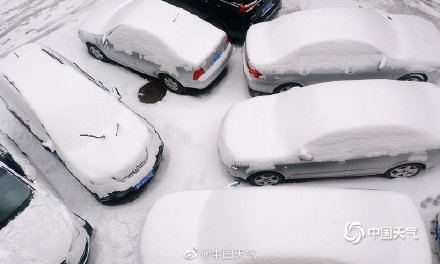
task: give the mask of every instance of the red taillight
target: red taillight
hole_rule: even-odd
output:
[[[248,72],[249,70],[250,75],[254,77],[254,78],[261,79],[263,75],[249,64],[249,62],[245,63],[247,64]]]
[[[247,5],[240,5],[238,6],[239,12],[240,13],[245,13],[252,9],[257,3],[259,1],[254,1],[254,2]]]
[[[229,44],[230,43],[230,39],[228,35],[226,37],[226,43]]]
[[[203,68],[200,68],[194,72],[193,76],[193,80],[198,80],[204,73],[205,75],[205,72]]]

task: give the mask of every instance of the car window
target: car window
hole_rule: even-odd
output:
[[[28,205],[32,195],[32,191],[31,187],[10,172],[4,169],[0,169],[0,229],[7,225],[6,224],[23,210]]]
[[[1,146],[0,148],[0,162],[4,163],[6,165],[17,173],[22,176],[25,176],[25,174],[21,166],[16,162],[11,154],[5,150],[1,149]]]

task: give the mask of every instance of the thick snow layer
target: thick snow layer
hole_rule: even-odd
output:
[[[219,133],[219,149],[223,160],[227,166],[234,165],[259,166],[299,162],[298,156],[305,153],[313,156],[314,161],[341,161],[357,158],[410,153],[423,154],[428,150],[440,148],[440,125],[438,116],[440,92],[438,86],[428,83],[419,83],[384,80],[369,80],[367,81],[345,81],[325,83],[298,89],[277,95],[255,98],[238,104],[231,109],[225,117]]]
[[[301,187],[244,188],[235,190],[214,190],[182,192],[168,195],[158,200],[149,212],[142,232],[140,248],[141,264],[152,263],[162,264],[175,263],[189,263],[183,256],[184,251],[197,248],[200,255],[193,262],[198,264],[205,263],[345,263],[368,264],[390,263],[401,264],[431,264],[431,259],[428,238],[418,211],[407,196],[393,192]],[[418,229],[419,240],[409,237],[405,239],[383,240],[366,237],[358,244],[354,245],[344,239],[344,224],[355,221],[360,222],[364,228],[387,227],[412,227]],[[256,262],[246,256],[237,260],[206,258],[201,257],[203,250],[254,250],[257,258]]]
[[[5,264],[19,263],[22,264],[46,264],[61,263],[66,257],[71,246],[74,232],[73,219],[71,213],[53,197],[40,189],[38,188],[34,192],[34,196],[27,208],[20,214],[7,224],[8,225],[0,230],[0,263]]]
[[[335,68],[344,69],[356,59],[357,68],[376,66],[382,61],[384,55],[388,67],[431,72],[440,68],[440,51],[437,47],[440,42],[440,32],[432,23],[417,16],[386,14],[381,14],[374,11],[362,8],[321,8],[323,9],[306,10],[283,16],[270,22],[255,24],[248,32],[246,42],[246,48],[248,59],[253,67],[262,72],[283,72],[306,73],[313,70]],[[429,41],[425,40],[429,35]]]
[[[22,109],[31,109],[35,116],[41,123],[50,138],[40,138],[45,146],[51,145],[75,176],[91,190],[101,196],[117,190],[125,190],[138,183],[127,181],[122,183],[111,178],[121,179],[130,175],[135,168],[146,160],[144,176],[152,169],[161,142],[154,128],[122,104],[114,97],[108,94],[69,65],[63,65],[43,51],[39,45],[25,45],[20,48],[2,60],[0,67],[9,80],[13,80],[14,86],[4,82],[8,86],[3,87],[2,97],[6,94],[8,101],[14,102]],[[45,67],[40,67],[43,62]]]
[[[226,37],[225,33],[208,23],[182,9],[169,4],[160,0],[129,0],[125,1],[113,0],[105,4],[90,15],[83,23],[80,30],[97,35],[103,35],[115,49],[130,54],[134,52],[145,56],[162,67],[162,71],[175,72],[177,67],[183,67],[187,69],[199,68],[217,48]]]
[[[117,87],[121,94],[124,102],[154,124],[166,144],[164,159],[158,172],[160,176],[150,183],[147,190],[135,200],[123,205],[115,206],[103,206],[74,178],[70,175],[63,164],[42,148],[40,143],[8,112],[0,102],[0,125],[18,144],[42,173],[37,174],[38,182],[47,181],[59,195],[69,208],[83,216],[95,227],[89,264],[112,263],[138,264],[138,243],[145,216],[154,201],[164,194],[180,190],[215,188],[226,188],[234,179],[226,174],[218,157],[216,138],[221,119],[226,111],[234,104],[249,98],[243,76],[240,46],[236,45],[228,67],[228,73],[212,91],[195,96],[180,96],[168,93],[162,101],[155,104],[142,104],[138,98],[138,90],[148,81],[122,67],[103,63],[92,58],[87,52],[77,36],[79,26],[89,8],[78,10],[65,8],[71,5],[81,5],[89,0],[66,1],[52,0],[60,4],[39,12],[41,6],[45,5],[50,1],[33,1],[32,6],[38,6],[31,19],[27,20],[31,7],[26,0],[0,0],[2,13],[12,14],[16,11],[24,22],[16,25],[1,41],[8,43],[0,47],[1,54],[31,39],[35,40],[58,27],[62,27],[40,41],[48,45],[74,62],[96,79],[103,82],[106,87]],[[420,173],[416,178],[388,180],[381,177],[344,178],[313,181],[289,182],[282,184],[287,186],[296,185],[392,190],[408,194],[417,205],[425,223],[426,228],[430,229],[430,222],[440,209],[437,198],[440,181],[440,168],[433,168]],[[430,16],[420,9],[411,6],[426,5],[432,13],[439,9],[439,0],[359,0],[358,2],[393,13],[417,14],[438,23],[438,18]],[[311,2],[339,2],[343,2],[338,0],[284,0],[280,15],[295,11]],[[439,263],[438,256],[435,252],[435,244],[432,240],[433,263]],[[316,205],[322,201],[316,193]],[[16,9],[9,11],[9,7],[14,4]],[[63,17],[60,25],[56,17]],[[163,248],[164,255],[171,251]],[[240,186],[248,186],[247,182],[242,182]],[[95,4],[108,0],[96,0]],[[431,38],[427,35],[426,42]],[[65,21],[72,21],[65,25]]]

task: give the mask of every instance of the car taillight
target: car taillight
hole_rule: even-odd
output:
[[[245,13],[249,11],[249,10],[253,8],[254,5],[252,4],[248,4],[250,5],[240,5],[238,6],[239,12],[240,13]]]
[[[230,43],[230,39],[228,35],[226,37],[226,43],[229,44]]]
[[[263,75],[249,64],[249,62],[246,62],[248,70],[251,76],[253,76],[253,77],[258,79],[262,79]]]
[[[200,68],[194,72],[193,76],[193,80],[198,80],[204,73],[205,75],[205,72],[203,68]]]

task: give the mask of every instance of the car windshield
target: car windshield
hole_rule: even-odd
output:
[[[6,226],[7,222],[13,218],[25,208],[26,208],[29,203],[32,193],[31,187],[22,181],[11,173],[4,169],[0,169],[0,228]]]

